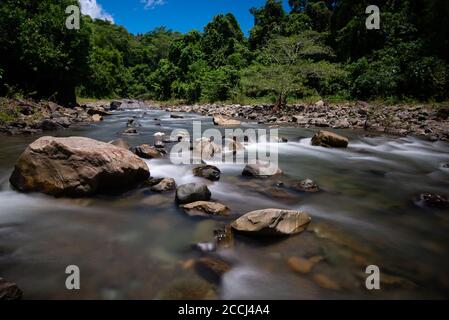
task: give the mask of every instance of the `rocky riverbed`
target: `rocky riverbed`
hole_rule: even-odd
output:
[[[21,99],[14,99],[0,98],[0,132],[9,135],[13,135],[24,134],[28,135],[39,134],[43,132],[53,131],[65,129],[77,124],[83,124],[102,121],[104,116],[109,115],[110,105],[101,103],[88,104],[71,108],[67,108],[50,101],[44,101],[36,102],[31,100]]]
[[[201,121],[204,128],[221,129],[238,126],[266,129],[266,125],[231,114],[211,117],[175,109],[167,111],[135,101],[117,101],[105,107],[96,104],[84,106],[85,113],[104,112],[103,121],[51,131],[52,137],[17,135],[1,140],[0,180],[0,274],[5,280],[0,283],[0,295],[10,299],[23,298],[66,299],[209,299],[436,298],[448,297],[449,287],[447,251],[449,253],[448,182],[449,147],[445,142],[367,134],[362,131],[316,127],[279,126],[279,168],[260,161],[253,164],[223,163],[214,157],[228,151],[246,152],[260,146],[248,140],[240,144],[234,141],[189,140],[183,135],[173,141],[169,133],[180,129],[191,131],[192,121]],[[169,157],[172,146],[179,141],[188,141],[192,152],[204,156],[203,165],[173,164]],[[82,290],[75,293],[64,290],[65,268],[74,263],[82,270]],[[381,292],[370,292],[364,286],[366,266],[373,264],[381,267]]]
[[[310,105],[289,105],[275,111],[272,105],[221,105],[215,104],[168,106],[154,106],[173,112],[192,112],[207,115],[219,115],[236,119],[255,121],[259,124],[289,126],[298,126],[307,128],[314,127],[340,129],[361,129],[370,132],[402,136],[412,135],[426,138],[432,141],[440,140],[449,141],[449,107],[442,107],[438,108],[426,105],[406,105],[388,106],[359,102],[339,104],[330,104],[323,101]],[[226,122],[220,122],[224,125],[232,124],[233,119]]]

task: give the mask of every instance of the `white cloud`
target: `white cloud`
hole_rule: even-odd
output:
[[[111,22],[114,23],[114,19],[113,19],[112,15],[105,11],[100,4],[98,4],[96,0],[79,0],[79,2],[81,6],[81,10],[82,14],[87,15],[93,18],[93,19],[97,19],[106,20]]]
[[[166,2],[166,0],[140,0],[142,1],[140,2],[145,4],[145,9],[152,9],[157,6],[164,5]]]

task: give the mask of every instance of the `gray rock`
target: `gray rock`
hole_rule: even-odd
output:
[[[207,186],[203,184],[193,183],[189,183],[191,184],[186,184],[178,187],[176,191],[176,202],[179,204],[186,204],[198,201],[209,201],[211,198],[211,193]]]
[[[193,171],[194,175],[200,177],[213,181],[217,181],[220,179],[221,171],[216,166],[206,165],[201,165],[201,166],[194,168]]]
[[[232,228],[238,231],[252,234],[263,235],[274,235],[281,236],[297,234],[305,230],[311,221],[310,216],[304,212],[278,209],[265,209],[263,210],[254,211],[248,213],[236,220],[231,224]]]

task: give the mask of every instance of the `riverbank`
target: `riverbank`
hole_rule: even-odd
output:
[[[368,132],[398,136],[414,136],[434,141],[449,141],[449,107],[437,107],[430,105],[401,105],[389,106],[359,101],[336,104],[319,101],[314,104],[302,104],[288,105],[276,111],[271,104],[245,105],[233,104],[229,105],[217,104],[169,105],[152,101],[143,101],[127,99],[111,101],[107,100],[89,101],[82,101],[78,107],[72,108],[66,108],[51,102],[33,102],[28,100],[0,98],[0,133],[5,133],[10,135],[21,134],[33,134],[45,131],[67,128],[76,123],[85,123],[102,121],[104,116],[109,115],[111,110],[146,109],[164,110],[170,112],[179,112],[196,113],[209,116],[218,115],[231,119],[235,119],[273,126],[314,128],[351,129],[364,130]]]
[[[104,108],[99,109],[92,105],[78,106],[74,108],[68,108],[49,101],[41,101],[37,102],[27,99],[16,99],[0,98],[0,133],[11,135],[18,135],[23,134],[27,135],[38,134],[45,131],[51,131],[68,128],[76,124],[95,122],[102,121],[102,117],[107,114]]]
[[[167,106],[153,106],[172,112],[192,112],[207,115],[221,115],[227,117],[245,120],[256,121],[260,124],[301,127],[315,127],[339,129],[362,129],[368,132],[382,133],[391,135],[404,136],[410,135],[425,138],[431,141],[449,141],[449,107],[438,108],[427,105],[408,105],[386,106],[361,102],[337,104],[329,104],[323,101],[308,105],[303,104],[295,105],[289,105],[275,111],[272,105],[220,105],[216,104]]]

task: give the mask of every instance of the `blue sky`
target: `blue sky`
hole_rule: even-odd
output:
[[[175,31],[186,32],[193,29],[202,30],[205,25],[217,14],[230,12],[234,14],[239,22],[243,31],[247,34],[253,25],[253,18],[249,11],[251,7],[262,7],[266,0],[80,0],[83,12],[97,18],[112,20],[117,24],[125,26],[132,33],[143,33],[151,30],[159,26],[164,26]],[[285,7],[288,11],[288,0],[284,0]]]

